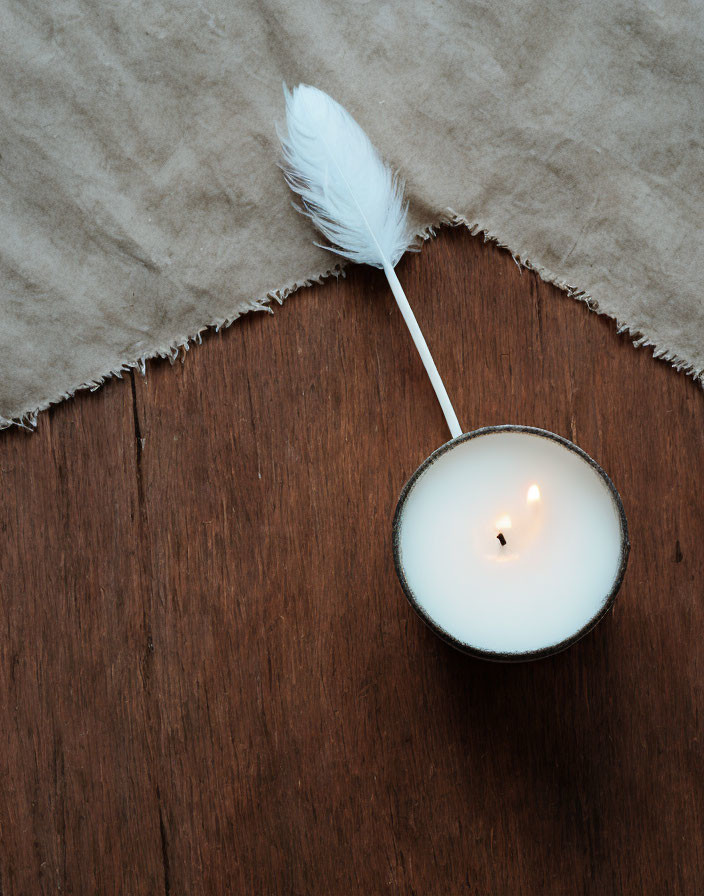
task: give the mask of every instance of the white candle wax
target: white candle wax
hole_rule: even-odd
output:
[[[627,558],[628,539],[621,501],[605,473],[586,454],[566,440],[537,429],[511,426],[491,428],[464,435],[438,450],[412,477],[401,496],[394,523],[394,550],[399,577],[410,601],[432,626],[458,646],[481,654],[500,654],[507,659],[518,659],[563,647],[599,619],[618,589]]]

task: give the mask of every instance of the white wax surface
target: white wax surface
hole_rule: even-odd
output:
[[[518,653],[530,652],[558,644],[583,628],[604,607],[620,569],[622,536],[617,504],[605,481],[584,458],[555,440],[526,432],[502,431],[484,434],[455,445],[424,470],[407,495],[400,520],[399,549],[406,580],[418,604],[435,624],[465,644],[484,651]],[[503,548],[496,535],[501,531],[507,541]]]

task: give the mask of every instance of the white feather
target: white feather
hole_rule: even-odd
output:
[[[453,438],[461,434],[462,430],[428,347],[394,270],[395,265],[414,241],[408,225],[408,207],[403,200],[403,184],[383,161],[367,136],[347,111],[324,92],[308,85],[300,85],[291,92],[284,86],[288,135],[279,134],[282,145],[284,174],[291,189],[300,195],[303,203],[302,210],[331,243],[327,248],[353,261],[383,268],[395,298],[434,388]]]
[[[305,212],[332,245],[327,247],[355,262],[393,268],[414,240],[408,225],[407,204],[403,200],[403,183],[382,159],[365,133],[348,112],[323,91],[309,85],[299,85],[290,92],[284,87],[288,136],[279,135],[282,143],[284,173],[290,188],[301,196]]]

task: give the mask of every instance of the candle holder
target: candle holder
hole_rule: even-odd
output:
[[[400,495],[393,520],[392,535],[394,563],[401,586],[411,606],[430,629],[451,646],[474,657],[501,662],[517,662],[535,660],[561,652],[588,633],[611,610],[625,573],[630,548],[626,517],[621,499],[610,478],[597,462],[578,446],[560,435],[536,427],[517,425],[486,426],[457,436],[432,453],[416,470],[406,483]],[[477,438],[506,433],[518,433],[545,440],[548,475],[554,460],[551,455],[556,454],[558,462],[563,459],[559,451],[553,452],[547,445],[558,445],[587,466],[595,475],[590,478],[580,466],[567,462],[567,467],[573,467],[589,492],[585,502],[597,508],[596,522],[601,512],[611,534],[610,546],[612,578],[608,572],[609,584],[603,594],[596,594],[593,613],[585,618],[584,606],[575,616],[575,630],[558,639],[537,647],[523,650],[492,649],[473,642],[467,635],[461,636],[448,630],[448,626],[438,621],[436,613],[429,609],[426,597],[418,592],[418,572],[414,583],[404,560],[404,526],[411,496],[430,470],[460,446]],[[511,539],[500,522],[495,524],[496,534],[486,533],[486,539],[495,538],[492,555],[490,548],[479,558],[500,563],[507,559],[500,553],[510,547]],[[432,552],[432,545],[416,537],[414,543],[414,564],[418,567],[417,553]],[[527,501],[541,493],[536,484],[528,488]],[[447,524],[455,530],[464,523],[459,517]],[[555,608],[564,613],[565,603],[555,600]],[[491,602],[492,594],[485,594],[482,600]],[[543,623],[539,618],[535,623],[538,630]],[[511,526],[511,520],[504,516],[502,520]],[[569,601],[570,593],[564,593],[564,601]],[[617,537],[619,541],[615,551],[613,540]],[[466,468],[474,462],[469,456]],[[616,518],[611,520],[609,506]],[[523,613],[526,609],[515,603]],[[423,586],[428,591],[428,584],[426,580]],[[604,486],[603,493],[599,488],[599,483]],[[569,557],[565,562],[569,570]],[[417,520],[420,512],[414,511]]]

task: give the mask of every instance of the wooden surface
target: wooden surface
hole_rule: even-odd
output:
[[[633,542],[629,566],[614,612],[580,643],[556,658],[515,666],[492,665],[456,654],[425,629],[402,595],[392,564],[389,530],[398,493],[416,466],[448,437],[440,410],[380,272],[356,269],[346,279],[301,291],[272,316],[252,315],[188,353],[185,364],[162,362],[41,414],[37,433],[0,433],[0,893],[147,894],[704,894],[704,532],[703,489],[704,393],[692,381],[616,334],[615,324],[516,267],[509,255],[461,231],[446,231],[420,254],[403,259],[399,272],[465,429],[507,421],[545,426],[576,441],[609,471],[624,500]]]

